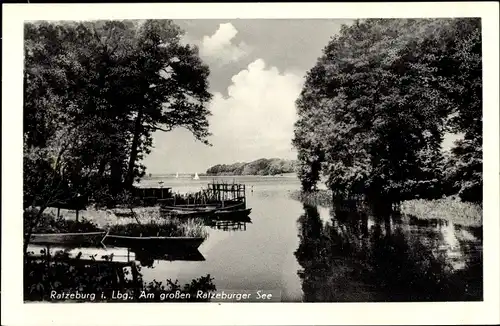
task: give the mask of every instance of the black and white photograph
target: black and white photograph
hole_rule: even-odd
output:
[[[22,21],[22,132],[22,209],[7,218],[22,220],[22,230],[1,229],[22,235],[22,268],[22,303],[27,304],[125,304],[121,310],[149,303],[168,305],[199,303],[233,304],[250,303],[286,303],[393,303],[482,302],[486,300],[484,225],[498,226],[498,215],[482,213],[489,194],[485,184],[485,110],[484,19],[478,16],[402,17],[302,18],[177,18],[166,14],[162,17],[83,19],[27,19]],[[499,145],[497,129],[490,144]],[[10,193],[3,182],[3,202]],[[498,179],[498,162],[490,176]]]

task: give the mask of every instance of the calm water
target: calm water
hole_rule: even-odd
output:
[[[291,194],[300,187],[297,177],[241,177],[217,177],[216,179],[247,184],[247,207],[253,208],[250,217],[252,222],[227,230],[211,228],[208,239],[198,248],[205,261],[155,261],[153,268],[142,268],[145,280],[177,279],[183,284],[208,273],[212,276],[218,289],[239,290],[281,290],[283,301],[335,301],[482,300],[482,236],[480,230],[461,227],[445,221],[385,218],[379,219],[333,211],[325,207],[307,206],[292,198]],[[189,178],[154,178],[144,181],[143,185],[157,185],[159,181],[179,192],[196,191],[213,181],[214,177],[202,177],[196,181]]]
[[[306,205],[294,199],[292,194],[301,187],[295,176],[269,177],[216,177],[220,180],[247,184],[247,207],[252,208],[250,216],[251,222],[209,228],[209,236],[196,252],[187,257],[172,257],[168,260],[149,259],[135,254],[129,257],[126,248],[116,254],[117,259],[125,257],[140,260],[143,265],[141,272],[145,281],[176,279],[182,284],[189,283],[194,279],[210,274],[218,290],[280,290],[284,301],[332,302],[363,301],[482,300],[482,229],[464,227],[442,220],[419,220],[414,218],[376,217],[333,210],[325,207]],[[214,177],[202,177],[196,181],[186,177],[153,177],[143,181],[141,186],[158,186],[158,182],[163,181],[163,187],[172,187],[174,192],[195,192],[213,181]]]
[[[142,268],[142,274],[146,280],[171,278],[186,283],[197,277],[208,274],[212,276],[218,289],[239,290],[270,290],[281,289],[282,299],[290,301],[300,301],[302,297],[301,283],[297,272],[300,267],[294,255],[299,243],[297,231],[297,219],[303,212],[302,203],[290,199],[290,193],[299,188],[299,181],[294,177],[245,177],[220,177],[216,179],[230,182],[245,183],[247,190],[247,207],[252,209],[250,216],[252,222],[245,225],[246,230],[232,230],[226,231],[211,228],[208,239],[198,248],[206,261],[193,262],[189,261],[157,261],[153,268]],[[172,187],[173,191],[184,192],[196,191],[213,181],[214,177],[201,177],[197,181],[186,178],[153,179],[144,181],[143,185],[157,185],[159,181],[164,181],[164,187]]]

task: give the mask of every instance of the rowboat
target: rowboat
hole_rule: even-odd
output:
[[[143,262],[154,260],[182,261],[204,261],[205,257],[200,253],[198,249],[189,248],[187,249],[181,250],[169,248],[155,248],[139,249],[131,248],[131,251],[134,252],[136,260],[141,261],[142,266],[144,264]]]
[[[218,219],[230,219],[232,220],[236,218],[241,218],[248,217],[251,211],[251,207],[247,209],[227,210],[220,210],[216,212],[216,215]]]
[[[161,214],[166,215],[170,217],[181,218],[201,218],[208,217],[212,216],[215,212],[216,211],[192,211],[172,210],[163,210],[163,209],[159,211]]]
[[[163,208],[159,210],[161,214],[167,215],[171,217],[184,218],[201,218],[213,216],[213,214],[217,211],[215,210],[189,210],[169,209],[165,209]]]
[[[130,236],[110,235],[106,235],[103,240],[103,244],[117,247],[132,248],[149,248],[156,247],[181,249],[179,248],[193,249],[197,249],[203,242],[205,238],[199,237],[138,237]]]
[[[60,233],[32,234],[30,238],[30,244],[49,245],[76,245],[80,246],[89,245],[99,245],[104,236],[106,232],[102,231],[97,232],[75,233]]]
[[[199,212],[215,211],[217,207],[215,206],[208,206],[202,205],[204,206],[162,206],[161,208],[162,210],[175,211],[197,212]]]
[[[163,204],[162,209],[167,210],[171,210],[194,211],[217,211],[222,210],[226,211],[229,210],[233,210],[243,208],[245,207],[245,203],[241,202],[233,205],[225,206],[225,207],[220,204],[212,204],[190,205],[182,205],[170,206],[164,205]]]
[[[241,202],[243,203],[240,203],[228,206],[223,207],[219,207],[218,210],[219,211],[231,211],[235,210],[244,209],[245,207],[245,203]]]

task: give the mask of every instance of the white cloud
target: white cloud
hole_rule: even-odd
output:
[[[236,28],[230,23],[226,23],[224,24],[220,24],[216,32],[210,36],[204,36],[200,48],[200,55],[203,57],[213,59],[219,62],[219,64],[225,64],[236,61],[247,55],[250,49],[243,41],[238,44],[233,44],[232,40],[234,39],[238,32]]]
[[[290,73],[281,74],[276,67],[266,68],[265,63],[261,58],[249,64],[247,68],[232,77],[232,84],[228,87],[228,98],[219,93],[215,93],[211,105],[210,128],[214,135],[211,140],[214,145],[213,149],[219,147],[231,151],[235,151],[242,154],[238,159],[255,159],[263,157],[293,156],[291,146],[291,140],[293,136],[293,125],[297,118],[296,114],[295,101],[299,95],[303,84],[302,76]]]

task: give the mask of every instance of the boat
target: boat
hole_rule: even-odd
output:
[[[165,205],[161,207],[161,209],[170,211],[174,211],[195,212],[206,212],[211,211],[215,212],[218,208],[215,206],[200,205],[198,206],[169,206]]]
[[[156,237],[139,237],[129,236],[111,235],[107,234],[102,241],[106,245],[128,248],[150,248],[155,247],[179,249],[183,248],[188,249],[197,249],[202,244],[205,239],[201,237],[164,237],[160,236]]]
[[[226,210],[218,210],[215,215],[218,219],[222,219],[233,220],[239,218],[244,218],[248,217],[251,211],[251,207],[247,209]]]
[[[242,202],[240,203],[239,203],[232,205],[220,207],[219,206],[218,211],[229,211],[241,209],[245,209],[245,204],[246,203]]]
[[[47,245],[75,245],[79,246],[92,245],[99,245],[101,241],[106,233],[105,231],[101,231],[97,232],[73,233],[47,233],[43,234],[39,233],[31,235],[30,240],[30,244]]]
[[[195,173],[195,177],[194,175],[193,180],[199,180],[200,179],[197,173]]]
[[[179,173],[177,171],[175,178],[179,178]]]
[[[221,204],[215,204],[217,203],[209,204],[199,204],[181,205],[177,205],[173,206],[163,205],[162,208],[166,210],[172,210],[195,211],[211,211],[209,210],[217,211],[222,210],[224,211],[237,209],[241,208],[245,208],[245,202],[241,202],[239,203],[227,206],[221,206]]]
[[[189,209],[185,210],[181,209],[160,208],[160,213],[166,215],[173,217],[184,218],[188,218],[207,217],[212,216],[215,212],[216,214],[216,210],[195,210]]]

